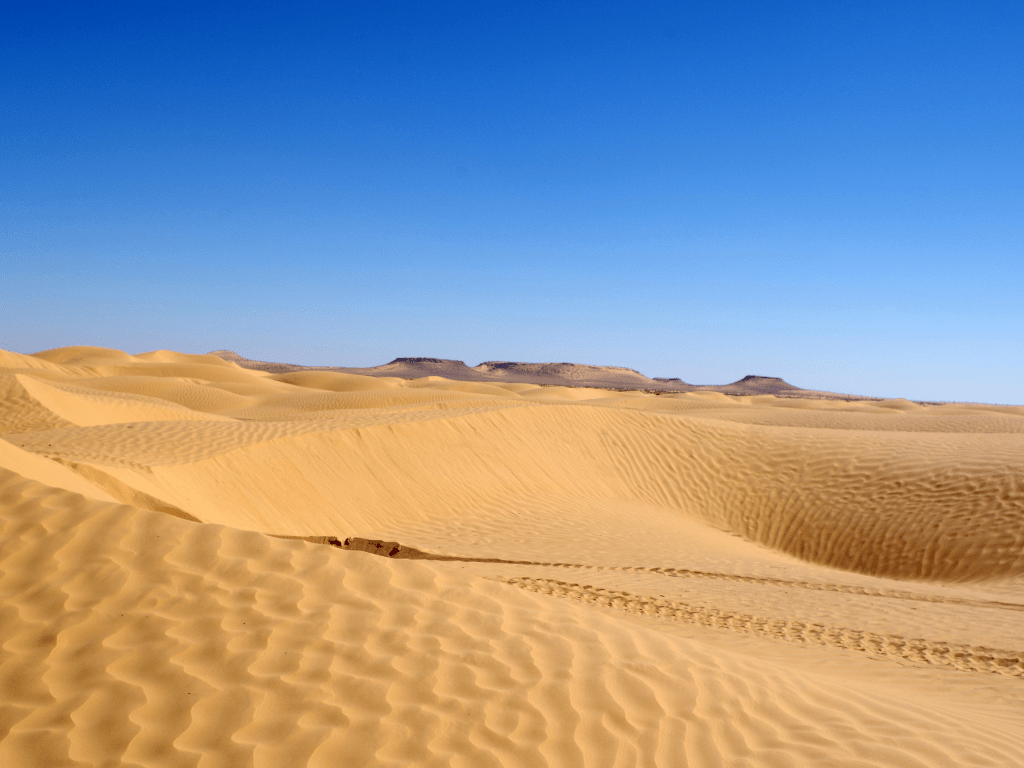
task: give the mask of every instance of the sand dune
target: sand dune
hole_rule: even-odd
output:
[[[0,610],[0,765],[599,765],[1014,766],[1024,764],[1024,412],[1022,408],[800,398],[770,377],[749,381],[734,394],[704,390],[657,395],[582,385],[600,376],[647,378],[627,369],[488,363],[449,379],[453,361],[398,361],[389,376],[291,368],[256,370],[221,356],[74,347],[30,355],[0,352]]]

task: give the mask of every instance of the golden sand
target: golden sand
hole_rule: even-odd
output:
[[[27,356],[0,350],[0,766],[1022,766],[1024,755],[1024,408],[787,398],[694,392],[660,395],[582,387],[365,376],[327,371],[260,372],[214,356],[74,347]]]

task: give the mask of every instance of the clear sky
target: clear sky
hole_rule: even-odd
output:
[[[0,347],[25,352],[73,344],[199,352],[226,347],[253,358],[319,365],[373,366],[399,356],[611,364],[700,384],[730,382],[747,374],[778,375],[799,386],[907,398],[1024,403],[1024,5],[1019,2],[407,2],[133,2],[0,3],[0,255],[3,280]]]

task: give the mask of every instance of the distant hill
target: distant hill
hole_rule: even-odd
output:
[[[744,395],[755,394],[773,394],[799,392],[805,391],[786,382],[782,378],[752,375],[748,375],[734,383],[715,388],[719,391],[730,394]]]
[[[399,357],[383,365],[365,368],[312,366],[251,360],[229,350],[218,350],[210,353],[242,367],[274,373],[309,370],[331,371],[371,376],[413,379],[435,376],[460,381],[517,383],[541,385],[672,392],[693,392],[708,391],[737,396],[768,395],[822,399],[878,399],[798,388],[777,377],[750,375],[728,385],[692,385],[679,378],[649,377],[631,368],[570,363],[537,363],[490,361],[471,367],[461,360],[427,357]]]
[[[535,363],[488,361],[472,369],[488,376],[489,380],[522,383],[547,384],[566,386],[583,386],[620,389],[653,389],[661,387],[657,382],[633,369],[614,366],[600,366],[570,363]]]
[[[689,385],[668,387],[632,369],[612,366],[599,366],[568,363],[532,363],[489,361],[474,367],[467,366],[463,361],[430,357],[399,357],[383,365],[364,368],[342,367],[319,367],[251,360],[229,350],[218,350],[210,353],[245,368],[281,373],[300,370],[322,370],[373,376],[386,376],[409,379],[434,376],[463,381],[521,383],[541,385],[580,386],[633,390],[642,389],[668,389],[674,391],[689,391]]]

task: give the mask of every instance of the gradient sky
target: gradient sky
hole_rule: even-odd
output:
[[[729,382],[748,374],[777,375],[806,388],[921,399],[1024,403],[1024,4],[1017,2],[717,2],[688,3],[370,2],[363,3],[5,2],[0,7],[0,252],[3,280],[0,347],[26,353],[73,344],[199,352],[226,347],[249,357],[316,365],[374,366],[398,356],[614,364],[700,384]]]

